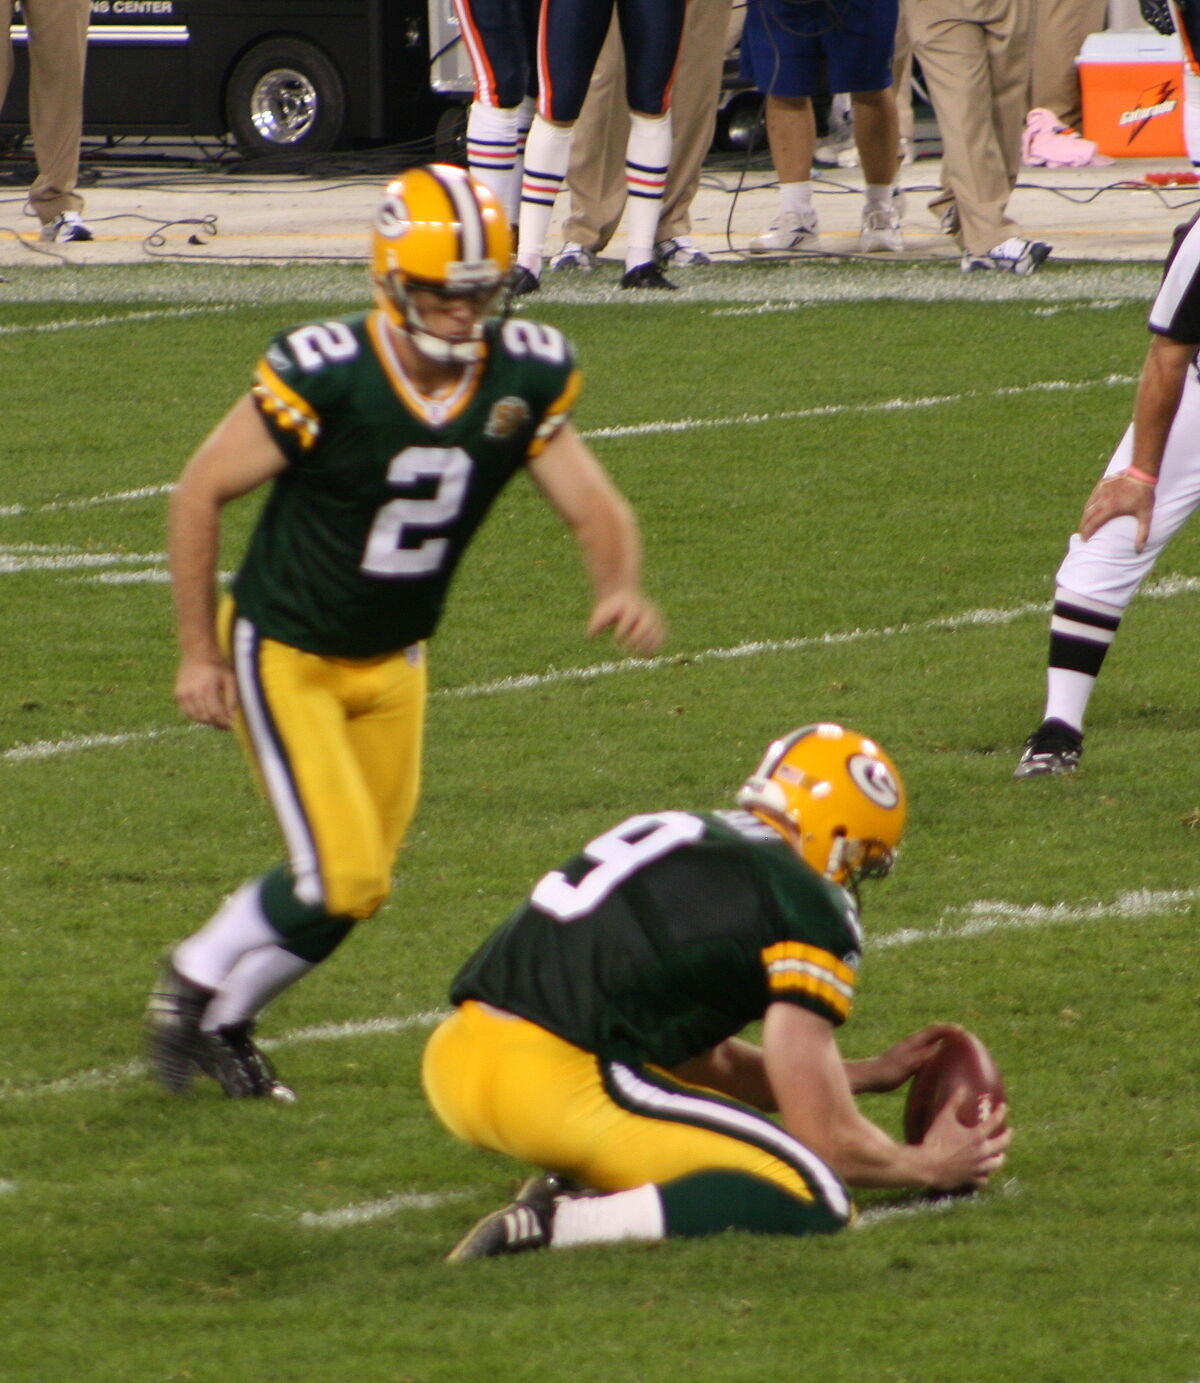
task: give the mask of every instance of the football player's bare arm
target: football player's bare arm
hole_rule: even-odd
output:
[[[271,437],[250,395],[239,400],[195,452],[174,488],[170,500],[168,550],[181,657],[175,684],[175,701],[182,713],[194,721],[223,729],[230,729],[237,706],[235,680],[219,648],[216,629],[216,578],[220,539],[220,515],[224,504],[259,487],[282,470],[287,462]]]
[[[958,1123],[954,1101],[945,1107],[920,1145],[899,1144],[858,1111],[831,1023],[810,1011],[784,1001],[770,1005],[764,1019],[764,1059],[785,1128],[819,1155],[851,1186],[951,1189],[969,1184],[979,1187],[1001,1166],[1011,1134],[1003,1127],[1006,1110],[1003,1106],[973,1129]]]
[[[1188,372],[1196,356],[1197,347],[1156,333],[1151,339],[1139,381],[1134,410],[1134,431],[1131,470],[1100,480],[1086,501],[1078,531],[1085,542],[1114,517],[1130,514],[1137,519],[1136,550],[1141,553],[1147,541],[1154,503],[1154,485]]]
[[[768,1112],[777,1111],[776,1098],[766,1073],[762,1048],[741,1038],[732,1038],[675,1068],[675,1074],[688,1081],[704,1086]],[[932,1054],[945,1034],[957,1026],[952,1024],[937,1024],[905,1037],[879,1056],[842,1062],[852,1094],[892,1091],[907,1081]]]
[[[677,1066],[673,1072],[681,1079],[716,1091],[766,1112],[773,1112],[777,1109],[774,1093],[767,1078],[761,1047],[740,1038],[730,1038],[710,1050]]]
[[[958,1026],[953,1024],[934,1024],[907,1036],[876,1057],[843,1061],[852,1094],[886,1092],[896,1089],[911,1077],[933,1054],[943,1037]]]
[[[641,655],[653,654],[661,644],[666,630],[661,614],[641,588],[641,542],[636,519],[629,505],[570,423],[566,423],[527,466],[533,481],[572,533],[581,550],[593,586],[594,602],[587,629],[589,637],[609,629],[618,643]]]

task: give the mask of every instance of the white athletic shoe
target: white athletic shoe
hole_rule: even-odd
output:
[[[859,248],[859,253],[896,252],[904,250],[899,215],[893,206],[883,207],[877,206],[865,209],[862,218]]]
[[[90,241],[94,238],[92,230],[75,211],[63,211],[52,221],[42,226],[39,235],[39,241],[61,243],[83,241]]]
[[[596,267],[597,257],[593,251],[577,243],[567,242],[561,251],[551,259],[549,267],[553,270],[573,270],[590,271]]]
[[[1025,276],[1035,272],[1051,253],[1051,245],[1017,237],[1011,237],[981,256],[964,251],[961,262],[962,272],[980,270],[1002,270]]]
[[[767,231],[751,240],[749,246],[750,253],[763,254],[816,249],[818,245],[818,226],[816,212],[811,212],[805,215],[782,210]]]

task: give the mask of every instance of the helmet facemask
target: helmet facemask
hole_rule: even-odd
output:
[[[440,364],[469,364],[481,358],[484,352],[484,331],[487,320],[494,315],[503,289],[502,279],[478,288],[454,288],[446,284],[426,282],[406,277],[397,270],[375,277],[375,286],[385,311],[394,324],[404,333],[417,351],[428,359]],[[439,335],[428,328],[411,296],[413,290],[425,291],[446,299],[469,298],[476,308],[477,317],[467,337],[457,340]]]

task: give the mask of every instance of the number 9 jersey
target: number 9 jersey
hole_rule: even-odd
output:
[[[417,392],[396,356],[383,313],[373,311],[294,328],[274,338],[256,369],[252,393],[267,428],[289,463],[275,481],[232,587],[237,608],[264,636],[319,655],[371,659],[428,639],[436,627],[457,565],[473,534],[508,481],[566,423],[581,383],[567,340],[553,328],[516,319],[486,325],[484,358],[470,366],[450,393],[434,400]]]

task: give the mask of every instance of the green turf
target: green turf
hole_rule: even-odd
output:
[[[1094,703],[1078,778],[1013,784],[1010,771],[1040,709],[1052,574],[1089,485],[1126,423],[1142,354],[1152,266],[1087,266],[969,291],[958,272],[819,267],[705,270],[672,302],[628,302],[607,283],[554,285],[526,308],[569,332],[588,379],[576,420],[642,516],[649,584],[673,625],[661,658],[634,669],[583,636],[588,594],[573,547],[529,485],[516,481],[466,561],[433,653],[426,789],[390,902],[329,964],[269,1010],[261,1031],[302,1100],[293,1108],[227,1103],[211,1088],[171,1101],[140,1067],[140,1014],[158,955],[280,847],[230,740],[181,723],[170,701],[174,646],[163,566],[164,486],[245,382],[257,350],[277,327],[358,306],[363,271],[169,267],[15,272],[0,340],[5,417],[0,492],[0,1367],[3,1383],[558,1383],[791,1383],[1194,1383],[1200,1376],[1196,926],[1200,737],[1193,649],[1198,600],[1196,532],[1184,532],[1125,621]],[[813,718],[838,719],[877,736],[902,766],[914,803],[898,871],[865,894],[868,951],[845,1052],[862,1056],[928,1020],[959,1019],[988,1041],[1007,1076],[1017,1134],[1008,1166],[985,1196],[941,1206],[865,1195],[861,1226],[820,1243],[743,1237],[541,1255],[452,1269],[440,1257],[473,1218],[501,1200],[522,1169],[453,1142],[422,1102],[417,1077],[422,1044],[456,966],[546,867],[630,811],[724,805],[772,736]],[[226,565],[233,565],[256,508],[252,499],[230,511]],[[876,1096],[869,1112],[896,1131],[900,1101]]]

